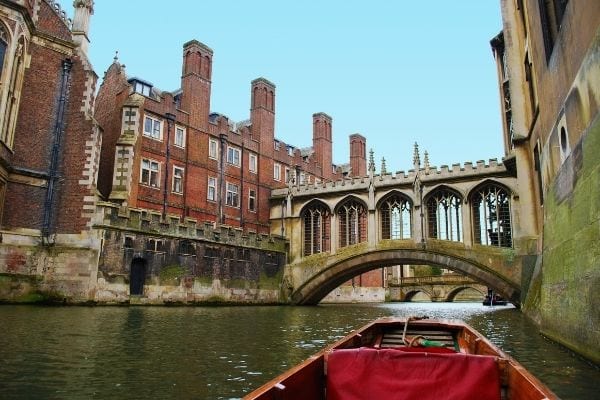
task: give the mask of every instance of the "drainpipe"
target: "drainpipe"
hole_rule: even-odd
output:
[[[166,216],[168,195],[169,170],[170,152],[170,136],[173,125],[176,118],[174,114],[170,113],[166,113],[165,117],[167,120],[167,134],[166,151],[165,172],[165,176],[163,192],[163,208],[162,212],[163,218]]]
[[[224,185],[224,176],[225,162],[226,152],[227,138],[227,134],[221,132],[220,137],[220,148],[219,171],[219,192],[220,194],[218,200],[218,220],[219,224],[224,224],[223,198],[226,196],[226,191]]]
[[[62,152],[61,145],[62,136],[64,131],[66,109],[68,105],[68,100],[70,88],[70,74],[73,62],[69,59],[64,59],[62,65],[62,71],[61,76],[58,107],[56,111],[55,121],[52,134],[52,149],[48,177],[48,185],[44,205],[44,213],[42,231],[43,240],[49,241],[49,237],[53,232],[54,228],[53,223],[53,205],[55,198],[55,187],[59,177],[59,157]]]

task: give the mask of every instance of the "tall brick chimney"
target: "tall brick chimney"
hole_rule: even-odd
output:
[[[78,44],[81,50],[85,54],[87,54],[88,48],[90,41],[88,35],[89,33],[90,17],[93,13],[93,0],[76,0],[73,2],[74,12],[74,16],[72,26],[72,37],[74,42]]]
[[[275,111],[275,85],[266,79],[261,77],[256,79],[251,82],[251,132],[254,138],[259,140],[261,147],[261,153],[272,157],[274,148],[274,133]]]
[[[323,179],[330,180],[332,177],[332,118],[325,113],[321,112],[313,114],[313,148],[317,164],[321,167]]]
[[[197,40],[191,40],[183,45],[183,60],[181,84],[182,91],[180,108],[190,114],[189,121],[190,125],[207,133],[208,127],[208,118],[210,110],[211,79],[212,69],[212,62],[213,50]]]
[[[367,175],[366,150],[366,138],[360,134],[356,133],[349,136],[350,142],[350,157],[351,175],[355,177],[362,177]]]

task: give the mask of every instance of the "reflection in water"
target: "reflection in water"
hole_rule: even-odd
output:
[[[0,392],[3,398],[163,398],[221,399],[238,398],[337,339],[377,317],[390,316],[427,315],[433,318],[450,318],[463,319],[517,359],[553,389],[563,399],[593,398],[600,390],[599,384],[600,372],[562,348],[538,335],[535,328],[519,311],[509,307],[487,307],[471,303],[395,303],[375,305],[332,305],[313,307],[186,307],[178,308],[156,307],[80,307],[58,308],[20,306],[0,306],[0,319],[4,328],[0,338]]]

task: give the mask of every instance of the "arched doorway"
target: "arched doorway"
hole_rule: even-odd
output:
[[[146,272],[146,260],[141,258],[134,258],[131,264],[130,275],[130,295],[143,295],[144,287]]]

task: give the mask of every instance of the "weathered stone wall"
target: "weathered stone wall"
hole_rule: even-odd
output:
[[[566,345],[595,362],[600,363],[600,264],[600,163],[597,158],[600,153],[600,116],[581,141],[573,149],[572,153],[559,172],[553,186],[549,189],[544,207],[545,213],[543,267],[534,282],[536,296],[531,296],[525,309],[529,314],[538,316],[544,334]]]
[[[182,224],[178,218],[162,218],[160,214],[140,210],[123,208],[106,203],[98,206],[96,227],[102,233],[103,241],[98,270],[98,282],[94,300],[103,303],[128,303],[155,304],[178,303],[185,304],[208,303],[258,303],[262,304],[279,303],[284,267],[286,263],[286,243],[283,238],[253,233],[246,233],[239,229],[222,226],[214,228],[212,224],[198,225],[195,220],[188,219]],[[143,294],[130,298],[130,286],[132,278],[132,264],[144,265]]]

